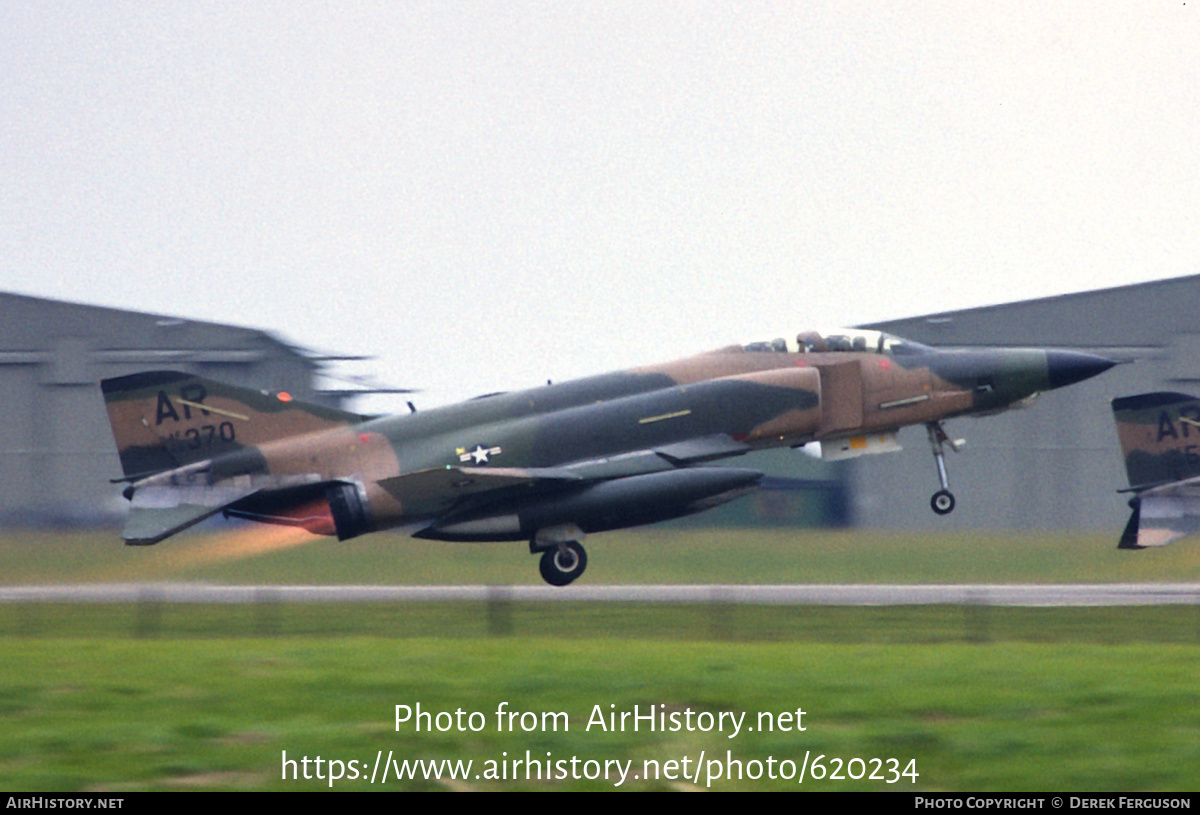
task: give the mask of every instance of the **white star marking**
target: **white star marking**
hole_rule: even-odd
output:
[[[459,454],[460,461],[465,462],[471,461],[476,465],[489,463],[491,456],[501,454],[501,448],[497,446],[489,448],[481,444],[477,444],[475,447]]]

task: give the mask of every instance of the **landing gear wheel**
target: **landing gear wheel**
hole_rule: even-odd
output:
[[[946,515],[953,511],[955,504],[955,497],[947,490],[940,490],[931,497],[931,507],[935,513],[942,515]]]
[[[565,586],[577,579],[585,570],[587,563],[587,555],[582,545],[573,541],[567,541],[544,551],[540,560],[539,567],[541,575],[546,582],[555,586]]]

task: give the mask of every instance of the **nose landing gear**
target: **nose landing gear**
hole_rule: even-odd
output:
[[[953,511],[956,501],[949,489],[948,476],[944,458],[944,447],[948,446],[955,452],[959,451],[965,442],[961,439],[951,440],[944,431],[943,424],[939,421],[926,423],[932,453],[937,467],[939,481],[941,489],[932,495],[930,503],[932,510],[939,515],[946,515]]]
[[[943,515],[947,514],[954,510],[956,502],[952,493],[947,490],[938,490],[931,498],[931,507],[936,514]]]

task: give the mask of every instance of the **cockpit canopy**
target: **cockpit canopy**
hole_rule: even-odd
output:
[[[793,339],[777,338],[773,340],[752,342],[742,345],[742,351],[751,352],[805,353],[850,352],[873,353],[893,356],[928,352],[932,350],[928,346],[878,331],[865,329],[844,329],[838,328],[825,331],[806,331],[799,334]]]

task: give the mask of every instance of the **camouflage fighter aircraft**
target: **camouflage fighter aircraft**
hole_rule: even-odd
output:
[[[898,450],[897,429],[914,424],[926,425],[940,484],[931,501],[935,513],[946,514],[954,508],[942,452],[951,443],[941,422],[948,417],[988,414],[1029,403],[1037,393],[1083,380],[1109,368],[1113,361],[1085,354],[1039,349],[942,351],[872,330],[838,330],[731,346],[682,360],[472,400],[406,415],[372,418],[300,402],[283,393],[249,390],[179,372],[157,371],[104,380],[102,387],[132,506],[123,535],[127,544],[151,545],[216,513],[270,523],[296,525],[345,540],[377,530],[402,527],[418,537],[454,541],[529,541],[546,581],[565,586],[585,571],[584,535],[684,516],[727,502],[758,487],[762,472],[710,463],[768,447],[820,442],[824,458],[837,459]]]
[[[1134,493],[1129,502],[1132,513],[1118,544],[1119,549],[1137,549],[1165,545],[1200,530],[1200,399],[1186,394],[1171,392],[1155,392],[1113,399],[1112,408],[1130,485],[1126,492]]]

